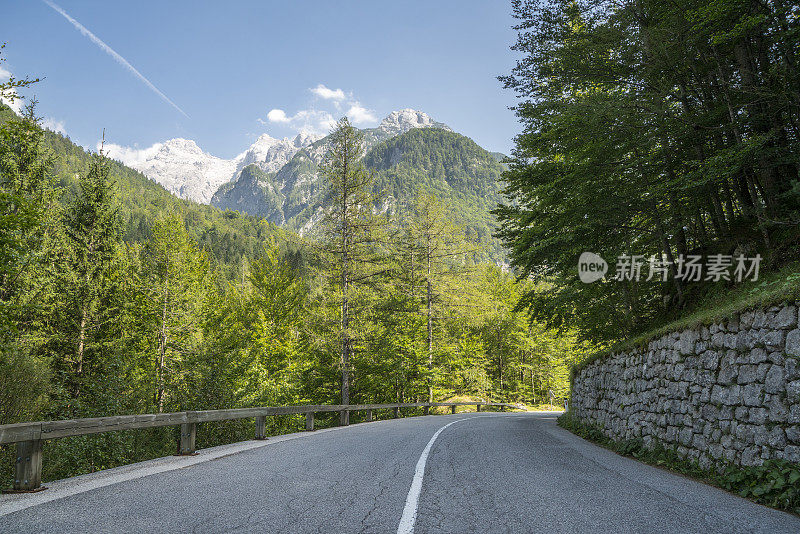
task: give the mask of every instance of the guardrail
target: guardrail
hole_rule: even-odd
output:
[[[400,417],[400,408],[422,408],[427,416],[431,407],[451,407],[451,413],[456,413],[457,406],[476,406],[479,412],[482,406],[499,407],[503,410],[519,406],[506,403],[475,402],[452,402],[448,403],[405,403],[350,405],[312,405],[265,407],[116,416],[0,425],[0,445],[17,443],[13,489],[5,492],[33,492],[47,489],[41,486],[42,457],[42,445],[45,440],[115,431],[181,425],[181,430],[178,449],[180,455],[192,455],[196,451],[196,423],[255,418],[255,439],[260,440],[266,439],[266,416],[306,414],[306,431],[314,431],[314,413],[340,412],[340,425],[349,425],[349,413],[355,411],[367,411],[367,422],[373,421],[373,411],[392,408],[394,418]]]

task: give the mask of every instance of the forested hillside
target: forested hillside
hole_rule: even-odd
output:
[[[535,316],[551,325],[569,324],[580,329],[583,336],[598,341],[625,339],[683,316],[705,303],[712,306],[737,286],[746,293],[766,290],[754,282],[753,260],[760,256],[761,277],[782,268],[797,280],[800,245],[800,66],[798,62],[800,19],[796,3],[739,1],[665,3],[658,1],[599,2],[550,0],[514,2],[519,38],[514,48],[524,55],[511,74],[501,80],[521,98],[516,110],[525,129],[517,139],[510,171],[504,175],[507,204],[498,210],[502,237],[511,250],[512,265],[523,275],[549,282],[526,294],[523,303]],[[607,279],[589,284],[578,280],[578,259],[583,252],[597,253],[609,263]],[[698,275],[688,267],[694,262],[704,270]],[[641,277],[629,268],[638,261]],[[661,270],[647,280],[652,265]]]
[[[396,203],[394,208],[400,217],[404,215],[409,201],[421,193],[433,194],[452,208],[459,223],[465,228],[470,239],[480,245],[486,260],[503,261],[506,252],[493,236],[497,226],[495,218],[491,213],[501,198],[499,194],[499,181],[504,168],[494,155],[479,147],[474,141],[460,134],[439,129],[416,129],[388,140],[374,147],[364,157],[364,166],[375,174],[375,188]]]
[[[356,235],[348,286],[338,274],[336,239],[319,232],[303,240],[262,219],[178,199],[137,172],[97,154],[90,154],[63,137],[41,129],[32,114],[20,119],[6,110],[0,129],[0,201],[3,217],[0,233],[0,424],[33,420],[284,404],[342,402],[345,382],[349,403],[443,399],[461,396],[541,403],[551,391],[558,399],[566,395],[568,367],[586,350],[572,331],[557,334],[513,311],[524,287],[494,265],[476,263],[474,234],[463,226],[466,203],[450,189],[453,184],[480,191],[491,186],[483,171],[497,171],[496,161],[459,135],[437,130],[400,137],[376,150],[372,174],[359,162],[348,168],[371,184],[348,214],[358,214],[349,228],[365,228],[365,220],[376,222],[375,233]],[[51,444],[44,476],[60,477],[172,452],[175,440],[170,429],[59,440]],[[431,168],[408,178],[431,184],[429,192],[408,200],[402,219],[364,207],[384,203],[375,193],[392,187],[401,192],[410,163]],[[199,439],[202,447],[250,435],[246,422],[201,425]],[[451,174],[438,171],[440,149],[420,150],[420,136],[430,136],[445,148],[455,147]],[[317,167],[326,191],[335,191],[336,175],[322,157]],[[322,206],[321,230],[336,213],[329,195]],[[275,418],[271,432],[297,428],[298,420]],[[274,178],[253,167],[254,182]],[[343,301],[348,302],[348,321],[342,329]],[[1,470],[14,464],[4,459]],[[392,162],[392,151],[403,155]]]
[[[419,194],[429,192],[453,207],[460,224],[465,226],[471,239],[480,244],[479,258],[503,263],[507,257],[503,248],[493,234],[497,227],[495,217],[490,213],[500,199],[498,182],[505,167],[499,161],[502,155],[489,153],[469,138],[440,127],[413,128],[397,135],[391,135],[391,130],[371,129],[365,131],[364,167],[375,175],[374,194],[380,194],[384,204],[375,207],[402,216],[408,204]],[[266,173],[254,166],[246,168],[237,179],[221,187],[212,200],[212,205],[259,216],[297,231],[308,231],[316,222],[325,193],[319,178],[319,164],[329,142],[326,138],[300,151],[274,175]]]
[[[119,204],[119,214],[123,240],[130,243],[143,242],[150,238],[152,226],[158,213],[167,210],[173,210],[181,213],[185,219],[187,232],[201,247],[210,251],[219,263],[238,266],[243,257],[255,257],[265,241],[274,240],[285,243],[293,239],[281,229],[258,218],[235,213],[228,213],[208,206],[177,198],[162,187],[138,172],[111,159],[109,166]],[[74,144],[69,138],[45,129],[42,135],[42,149],[53,156],[51,174],[61,202],[66,203],[79,193],[79,176],[89,168],[91,156],[86,150]],[[8,107],[0,104],[0,125],[17,117]]]

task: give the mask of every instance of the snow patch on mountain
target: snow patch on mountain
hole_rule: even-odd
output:
[[[232,180],[245,167],[250,164],[255,164],[266,172],[276,172],[284,165],[301,149],[316,141],[320,137],[306,133],[302,133],[293,138],[275,139],[265,134],[259,137],[248,149],[232,159],[219,158],[203,151],[194,141],[180,138],[172,139],[144,149],[131,148],[113,144],[106,144],[105,149],[108,155],[137,170],[179,197],[208,205],[220,186]]]
[[[265,134],[261,135],[249,149],[236,157],[236,173],[240,172],[243,168],[254,163],[266,172],[276,172],[287,163],[299,150],[308,146],[321,138],[321,137],[311,133],[302,132],[293,139],[286,138],[279,140]]]
[[[379,124],[378,129],[392,136],[401,134],[415,128],[425,128],[434,127],[452,131],[447,125],[433,120],[430,116],[423,112],[408,108],[401,110],[392,112]]]
[[[230,180],[236,167],[235,162],[213,156],[202,151],[198,145],[192,140],[176,138],[139,150],[112,144],[105,144],[107,155],[137,170],[163,186],[169,191],[180,197],[202,203],[208,203],[216,190],[224,183]]]
[[[302,132],[293,138],[276,139],[266,134],[261,135],[249,148],[232,159],[219,158],[203,151],[194,141],[180,138],[173,139],[142,149],[132,148],[106,143],[105,149],[109,156],[139,171],[171,192],[182,198],[205,204],[210,203],[215,192],[223,185],[235,179],[246,166],[254,164],[267,173],[277,173],[303,148],[318,165],[327,147],[327,143],[316,143],[323,137],[307,132]],[[441,128],[452,131],[447,125],[433,120],[428,114],[412,109],[392,111],[377,127],[365,130],[365,151],[382,141],[416,128]],[[287,183],[278,183],[282,189]]]

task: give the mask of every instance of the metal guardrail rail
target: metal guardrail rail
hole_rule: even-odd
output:
[[[42,457],[42,445],[45,440],[116,431],[180,425],[181,431],[178,449],[180,455],[194,455],[196,448],[196,423],[255,418],[255,439],[266,439],[266,417],[271,416],[299,414],[306,414],[306,431],[314,430],[314,413],[340,412],[340,425],[349,425],[349,412],[367,411],[367,422],[373,421],[373,411],[391,409],[395,418],[400,417],[400,408],[422,408],[427,416],[431,407],[451,407],[451,413],[456,413],[457,406],[476,406],[479,412],[482,406],[499,407],[503,410],[520,406],[507,403],[475,402],[448,402],[442,403],[404,403],[349,405],[308,405],[263,407],[116,416],[0,425],[0,445],[16,443],[15,474],[13,488],[4,492],[35,492],[44,489],[41,485]]]

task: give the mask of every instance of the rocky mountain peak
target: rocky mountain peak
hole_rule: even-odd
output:
[[[445,124],[433,120],[428,114],[414,109],[407,108],[405,109],[391,112],[380,124],[377,128],[389,134],[394,135],[399,135],[415,128],[435,127],[450,130]]]
[[[299,133],[294,139],[286,138],[278,140],[264,133],[244,152],[235,159],[237,173],[249,165],[254,164],[266,172],[276,172],[292,158],[299,150],[308,146],[321,137],[308,133]]]
[[[160,152],[166,153],[191,154],[204,154],[201,148],[192,140],[181,138],[175,138],[164,141],[159,151]]]
[[[302,131],[294,138],[293,143],[296,147],[301,148],[312,144],[323,137],[310,132]]]

